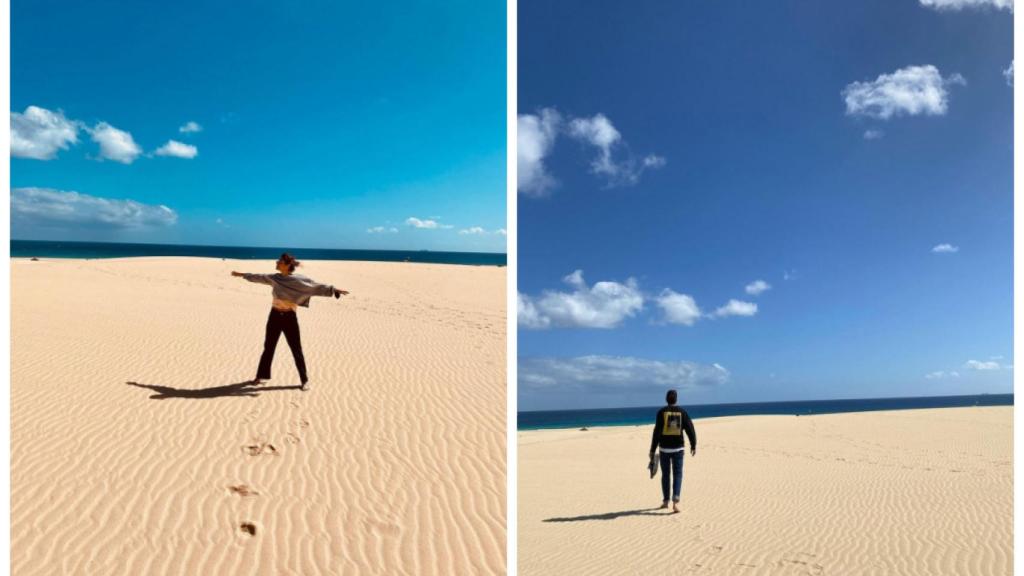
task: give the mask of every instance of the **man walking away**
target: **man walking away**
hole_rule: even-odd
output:
[[[653,459],[656,449],[660,448],[660,463],[662,474],[661,484],[663,496],[662,509],[667,508],[669,500],[670,473],[671,471],[673,512],[679,512],[678,504],[680,496],[683,472],[684,432],[689,439],[691,456],[695,456],[696,448],[696,436],[693,424],[686,411],[676,405],[677,399],[677,390],[669,390],[666,395],[667,405],[657,413],[650,449],[649,457]]]

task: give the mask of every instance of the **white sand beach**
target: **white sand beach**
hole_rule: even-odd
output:
[[[698,455],[685,458],[681,513],[674,515],[655,509],[661,502],[660,477],[649,479],[646,468],[651,426],[529,431],[519,432],[518,562],[522,576],[587,574],[886,575],[1012,574],[1013,557],[1012,407],[974,407],[807,416],[746,416],[696,420]]]
[[[352,292],[342,299],[316,298],[298,316],[312,387],[303,393],[285,338],[278,343],[272,380],[256,388],[237,385],[255,376],[271,300],[270,287],[229,276],[230,270],[273,273],[273,262],[164,257],[102,260],[12,260],[11,568],[16,575],[191,574],[313,575],[318,574],[503,574],[505,570],[506,313],[505,268],[425,264],[307,261],[298,272]]]

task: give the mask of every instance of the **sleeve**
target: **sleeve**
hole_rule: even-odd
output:
[[[656,449],[660,441],[661,437],[661,429],[660,422],[662,413],[663,412],[659,411],[655,418],[655,422],[650,449],[650,452],[653,453]]]
[[[321,284],[314,281],[311,281],[310,285],[311,289],[311,295],[324,296],[334,296],[334,285]]]
[[[695,449],[697,445],[696,435],[694,425],[687,412],[684,409],[683,414],[683,423],[686,434],[690,442],[691,449]]]
[[[243,273],[243,278],[248,281],[252,282],[257,283],[272,285],[269,275],[263,274]]]

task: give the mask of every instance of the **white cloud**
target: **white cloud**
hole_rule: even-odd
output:
[[[459,230],[459,235],[481,235],[487,233],[483,228],[478,226],[474,226],[466,229]]]
[[[1014,61],[1011,61],[1010,65],[1006,68],[1003,72],[1004,77],[1008,85],[1012,87],[1014,78]]]
[[[92,140],[100,145],[100,157],[126,164],[130,164],[142,153],[142,149],[136,144],[130,133],[118,129],[105,122],[101,122],[90,130]]]
[[[507,236],[507,231],[505,228],[501,228],[501,229],[496,230],[495,233],[503,236]]]
[[[592,163],[592,168],[596,173],[613,176],[617,175],[620,169],[611,159],[611,150],[614,145],[621,140],[621,135],[618,131],[603,114],[598,114],[590,118],[578,118],[571,121],[569,125],[569,135],[599,148],[599,155]]]
[[[959,247],[947,243],[943,243],[935,246],[931,249],[931,252],[936,253],[956,253],[959,251]]]
[[[746,285],[745,289],[746,293],[752,295],[756,296],[761,294],[771,289],[771,285],[763,280],[759,279]]]
[[[202,131],[202,126],[194,121],[190,121],[178,128],[180,133],[197,133]]]
[[[951,371],[947,372],[943,371],[936,371],[927,374],[923,377],[930,380],[939,379],[953,378],[957,378],[961,375],[956,371]]]
[[[367,233],[375,234],[388,233],[397,233],[398,229],[394,227],[375,226],[377,227],[368,228]]]
[[[520,327],[532,329],[541,329],[548,328],[551,324],[550,319],[543,315],[537,308],[529,297],[519,293],[517,295],[517,320]]]
[[[436,220],[430,219],[421,219],[413,217],[409,217],[405,222],[406,224],[415,228],[424,229],[449,229],[453,227],[452,225],[447,225],[439,224]]]
[[[719,364],[706,365],[687,361],[674,361],[670,362],[623,356],[589,355],[578,357],[563,358],[541,357],[521,357],[518,361],[518,383],[526,388],[543,389],[584,388],[614,390],[656,387],[665,388],[690,389],[697,387],[723,385],[729,380],[730,372]]]
[[[664,289],[660,295],[656,298],[657,305],[663,310],[664,316],[664,320],[669,323],[691,326],[700,318],[702,314],[694,298],[688,295],[674,292],[670,289]]]
[[[652,153],[640,159],[629,155],[621,134],[607,117],[600,113],[588,118],[574,118],[566,122],[558,111],[552,108],[544,108],[537,114],[518,115],[517,125],[517,152],[518,190],[527,196],[544,196],[557,182],[548,172],[544,161],[550,154],[559,135],[563,133],[598,150],[597,156],[591,163],[591,171],[606,178],[609,186],[635,184],[644,170],[662,168],[666,163],[666,158]],[[625,148],[626,158],[614,159],[614,149]]]
[[[881,74],[875,81],[854,82],[846,86],[842,93],[846,104],[846,114],[851,115],[860,115],[885,120],[894,116],[907,115],[943,115],[947,112],[949,95],[946,87],[955,84],[966,84],[964,78],[958,74],[943,78],[936,67],[932,65],[923,66],[909,66],[889,74]]]
[[[880,130],[876,129],[867,129],[863,134],[863,138],[866,140],[875,140],[880,139],[884,136],[884,132]]]
[[[1005,9],[1013,11],[1013,0],[920,0],[920,5],[938,10],[945,10],[956,11],[968,8],[982,8],[991,7],[995,9]]]
[[[50,160],[56,157],[58,150],[66,149],[77,142],[78,123],[67,119],[60,110],[55,112],[35,106],[28,106],[23,113],[11,112],[10,118],[11,126],[10,152],[13,157]]]
[[[569,327],[596,328],[614,328],[643,309],[644,298],[634,279],[630,278],[624,283],[608,281],[598,282],[591,287],[586,286],[581,270],[576,270],[562,280],[574,289],[570,292],[546,291],[536,298],[521,293],[518,300],[520,309],[518,315],[521,325],[526,328]]]
[[[663,157],[655,155],[647,155],[643,160],[643,164],[645,167],[656,168],[663,167],[666,163],[666,159]]]
[[[613,159],[613,149],[624,147],[622,135],[605,115],[599,113],[589,118],[574,118],[568,125],[569,136],[597,148],[599,153],[591,163],[591,170],[596,174],[606,177],[610,186],[635,184],[645,170],[660,168],[666,164],[665,158],[654,154],[642,158],[639,162],[630,155],[620,160]]]
[[[964,366],[969,369],[981,371],[992,371],[1001,369],[999,363],[995,361],[980,361],[971,359],[967,361]]]
[[[11,211],[13,220],[32,225],[119,228],[138,228],[152,226],[169,226],[177,222],[177,214],[165,205],[148,205],[131,200],[111,199],[92,196],[76,192],[39,188],[16,188],[11,190]]]
[[[728,303],[716,309],[712,316],[717,317],[740,316],[752,316],[757,313],[758,307],[756,303],[746,302],[733,299],[730,299]]]
[[[166,144],[156,150],[155,154],[159,156],[166,156],[190,159],[196,157],[198,153],[197,147],[192,145],[186,144],[173,140],[169,140]]]
[[[517,123],[517,190],[529,196],[542,196],[555,185],[555,180],[548,174],[544,165],[545,158],[550,154],[555,142],[561,122],[561,116],[555,109],[545,108],[537,115],[519,115]]]

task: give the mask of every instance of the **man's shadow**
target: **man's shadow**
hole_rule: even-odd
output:
[[[195,399],[240,396],[254,397],[265,391],[292,390],[301,390],[301,386],[262,386],[249,381],[214,387],[195,389],[182,389],[165,386],[128,381],[126,384],[155,391],[156,393],[149,398],[159,400],[170,398],[191,398]]]
[[[558,517],[545,519],[543,522],[553,523],[576,522],[598,520],[613,520],[621,517],[634,516],[666,516],[673,513],[656,512],[660,508],[650,508],[646,509],[641,509],[613,512],[572,517]]]

